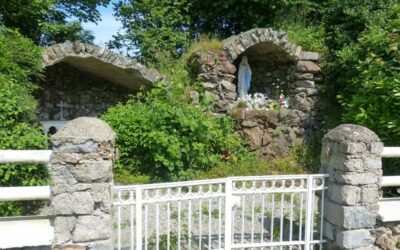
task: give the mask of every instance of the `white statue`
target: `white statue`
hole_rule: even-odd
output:
[[[239,67],[238,78],[238,94],[239,98],[243,98],[247,96],[250,88],[250,84],[252,72],[249,65],[247,56],[243,56]]]

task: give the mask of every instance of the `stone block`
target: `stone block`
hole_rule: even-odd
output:
[[[225,92],[224,95],[225,98],[229,100],[236,100],[237,96],[237,93],[233,92]]]
[[[398,242],[399,238],[393,235],[392,231],[388,230],[383,234],[378,236],[376,239],[375,243],[382,249],[387,250],[398,249],[396,246]]]
[[[269,144],[272,140],[273,139],[271,135],[266,131],[265,130],[262,138],[262,145],[264,146]]]
[[[249,149],[251,150],[255,150],[260,148],[262,144],[262,139],[263,131],[258,127],[254,127],[249,129],[244,129],[244,135],[249,144]]]
[[[93,185],[89,184],[78,183],[74,185],[69,185],[65,183],[61,183],[63,184],[59,184],[51,186],[52,193],[53,195],[57,195],[63,193],[71,193],[76,192],[89,190],[92,186]]]
[[[323,232],[325,237],[333,241],[336,239],[336,233],[338,230],[338,228],[332,224],[327,221],[324,221],[324,225]]]
[[[309,73],[294,73],[294,77],[299,80],[313,80],[314,76],[313,74]]]
[[[302,51],[300,55],[300,59],[302,60],[309,61],[317,61],[321,60],[321,56],[320,54],[316,52]]]
[[[74,214],[79,215],[91,214],[94,210],[94,202],[92,197],[89,192],[85,191],[86,192],[76,192],[71,194],[69,193],[65,193],[57,195],[53,198],[52,203],[53,208],[56,215],[70,215]]]
[[[300,72],[302,72],[317,73],[321,71],[321,69],[318,65],[313,62],[309,61],[299,61],[297,64],[297,70]]]
[[[350,155],[346,155],[342,153],[335,153],[337,154],[332,154],[332,156],[328,158],[327,165],[327,166],[333,168],[331,169],[335,169],[347,172],[358,172],[362,173],[365,172],[363,159],[359,158],[354,158],[354,156]]]
[[[74,185],[78,182],[71,173],[69,169],[73,166],[72,165],[64,164],[51,164],[50,168],[52,175],[52,181],[54,186],[57,185],[61,184],[70,185]]]
[[[212,83],[208,82],[202,82],[201,84],[205,90],[213,91],[215,88],[216,90],[217,84]]]
[[[364,157],[364,168],[367,170],[377,170],[382,169],[382,159],[380,157],[372,155],[363,155]]]
[[[54,219],[54,242],[56,245],[60,245],[69,242],[71,239],[71,233],[73,230],[75,226],[75,221],[76,221],[75,217],[67,216],[59,216]]]
[[[222,87],[227,90],[231,92],[236,92],[236,85],[228,81],[224,80],[222,80],[221,83]]]
[[[75,179],[81,182],[99,182],[101,181],[106,182],[111,180],[112,176],[112,161],[110,160],[106,160],[102,161],[82,161],[77,165],[75,167],[71,168],[72,175],[73,175]]]
[[[72,236],[73,242],[84,242],[109,239],[111,236],[111,231],[112,223],[111,216],[106,214],[102,214],[100,215],[91,215],[78,217],[74,231]]]
[[[356,185],[354,186],[373,184],[377,184],[378,182],[378,177],[376,174],[367,172],[368,173],[362,173],[346,172],[336,171],[332,177],[334,178],[336,182],[343,184]]]
[[[377,203],[379,199],[379,190],[377,185],[373,185],[373,186],[362,187],[361,192],[361,202],[364,204],[377,204]]]
[[[300,80],[302,81],[298,81],[294,82],[294,86],[302,88],[314,88],[315,86],[315,82],[310,80]]]
[[[348,205],[355,205],[360,204],[361,200],[361,188],[356,186],[344,185],[330,184],[328,190],[328,192],[330,199],[338,203]]]
[[[362,153],[366,151],[366,145],[363,143],[347,142],[343,142],[338,144],[338,148],[340,152],[342,152],[346,154],[353,154]]]
[[[376,214],[371,212],[367,208],[360,206],[346,206],[337,204],[326,199],[324,204],[325,210],[325,216],[328,221],[337,226],[341,228],[349,229],[353,229],[370,228],[374,226],[376,221]]]
[[[258,126],[258,123],[256,121],[248,120],[244,120],[241,124],[241,126],[246,127],[254,127]]]
[[[336,244],[340,247],[347,249],[352,249],[356,248],[367,247],[373,243],[373,239],[370,234],[369,230],[363,229],[358,230],[342,231],[337,232],[337,235]]]
[[[376,154],[374,155],[380,156],[383,151],[384,146],[382,142],[371,142],[369,146],[369,150],[371,154]]]

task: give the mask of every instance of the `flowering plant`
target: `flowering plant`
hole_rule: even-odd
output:
[[[254,109],[263,110],[278,109],[282,107],[288,108],[289,104],[289,98],[284,98],[286,97],[282,94],[280,95],[278,100],[274,100],[268,97],[268,96],[261,93],[255,93],[254,95],[250,94],[242,98],[240,98],[239,97],[237,106],[240,108]]]

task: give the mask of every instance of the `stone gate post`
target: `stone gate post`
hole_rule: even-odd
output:
[[[50,169],[52,177],[52,193],[51,206],[55,215],[54,225],[55,237],[53,243],[53,249],[111,249],[112,245],[111,194],[111,186],[113,182],[112,170],[114,163],[114,146],[115,134],[106,123],[96,118],[80,117],[67,123],[64,128],[59,131],[52,137],[53,153]]]
[[[379,187],[382,176],[382,170],[381,155],[383,148],[383,144],[374,132],[364,127],[356,125],[345,124],[337,127],[325,135],[322,142],[321,165],[324,171],[330,175],[329,182],[329,188],[325,197],[324,226],[324,235],[328,240],[326,249],[373,249],[374,239],[373,229],[376,221],[378,209]]]

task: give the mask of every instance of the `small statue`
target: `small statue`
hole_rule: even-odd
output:
[[[252,73],[252,72],[249,65],[247,56],[246,55],[242,57],[242,60],[239,67],[238,78],[238,94],[239,98],[243,98],[247,96],[250,88],[250,84]]]

